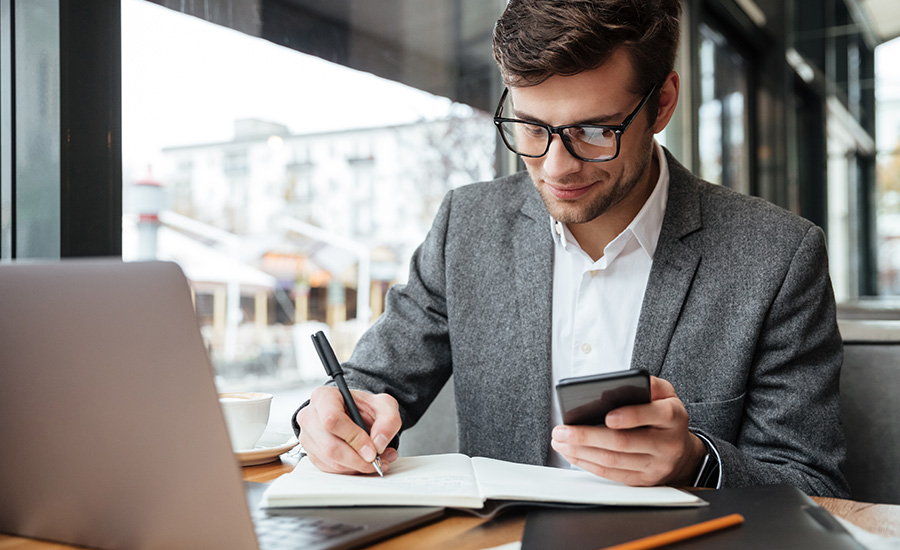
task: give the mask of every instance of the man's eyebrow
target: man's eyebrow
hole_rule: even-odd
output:
[[[611,114],[604,114],[580,120],[572,121],[562,126],[575,125],[597,125],[616,126],[622,124],[627,115],[626,113],[615,113]],[[520,110],[513,108],[513,117],[520,120],[550,125],[538,118]]]

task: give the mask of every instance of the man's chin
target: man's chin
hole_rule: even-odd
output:
[[[545,207],[554,220],[567,224],[577,224],[589,222],[598,217],[603,212],[597,213],[596,208],[592,208],[588,205],[578,203],[574,201],[561,201],[552,196],[548,197],[543,194],[541,194]]]

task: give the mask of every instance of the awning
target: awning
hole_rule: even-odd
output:
[[[850,0],[847,5],[857,7],[857,12],[862,19],[868,35],[873,38],[877,45],[891,40],[900,36],[900,1],[896,0]]]

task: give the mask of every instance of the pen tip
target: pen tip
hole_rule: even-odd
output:
[[[384,476],[381,466],[381,461],[380,456],[376,456],[376,460],[372,463],[377,473],[382,477]]]

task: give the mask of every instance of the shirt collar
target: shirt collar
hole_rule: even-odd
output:
[[[621,240],[629,234],[633,234],[648,257],[653,258],[660,234],[667,201],[669,181],[669,172],[667,160],[661,145],[654,139],[654,147],[659,163],[659,176],[654,189],[636,216],[616,239],[608,244],[604,254],[613,246],[621,247]],[[562,248],[566,251],[569,244],[577,246],[577,242],[564,224],[555,220],[551,216],[551,227]]]
[[[666,207],[669,183],[669,171],[666,157],[662,147],[654,138],[654,143],[659,163],[659,177],[654,189],[641,209],[629,225],[632,231],[649,257],[653,258],[658,242]]]

